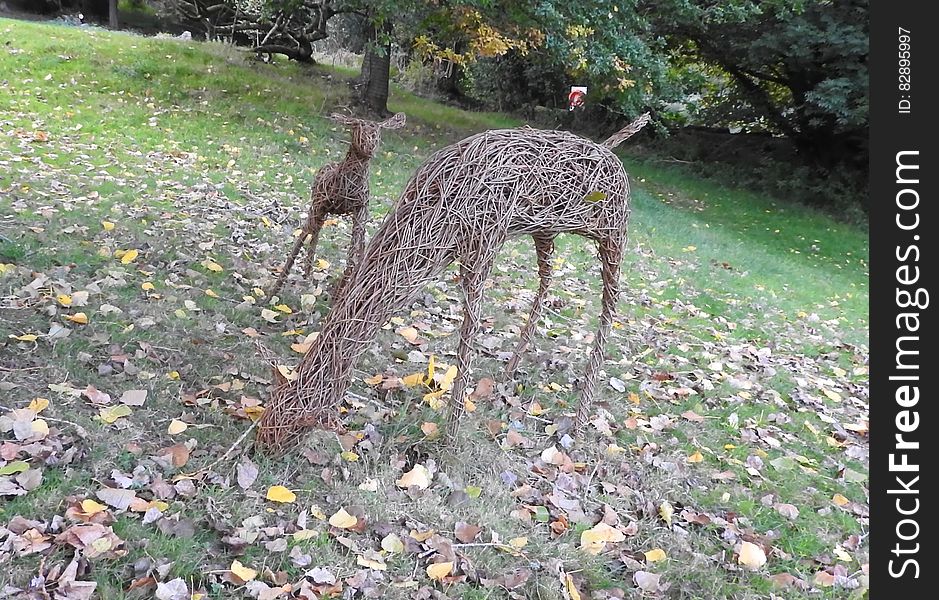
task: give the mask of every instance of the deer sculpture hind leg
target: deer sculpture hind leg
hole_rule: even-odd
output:
[[[603,238],[598,241],[598,255],[601,262],[602,286],[602,306],[599,326],[582,384],[581,399],[574,422],[574,434],[581,433],[590,416],[598,376],[604,360],[604,351],[611,328],[616,304],[619,294],[619,276],[625,235],[622,240],[615,238]]]
[[[307,269],[312,269],[312,259],[316,246],[319,234],[325,220],[326,212],[318,209],[310,212],[300,234],[295,242],[275,283],[270,290],[270,296],[277,295],[280,291],[289,275],[291,269],[303,246],[307,244],[307,253],[306,257]]]
[[[318,239],[327,216],[327,212],[321,209],[316,211],[308,222],[308,229],[305,229],[306,237],[309,239],[304,263],[304,278],[308,280],[312,272]]]
[[[351,240],[347,257],[347,262],[346,267],[339,281],[335,284],[332,295],[333,301],[337,301],[349,280],[354,269],[361,261],[364,253],[366,233],[366,224],[368,217],[368,207],[363,205],[353,216],[352,231]]]
[[[504,375],[505,380],[514,379],[521,357],[528,348],[532,337],[542,314],[551,281],[552,275],[550,260],[554,250],[554,235],[539,235],[533,236],[537,258],[539,281],[539,287],[534,300],[525,326],[521,333],[513,355],[506,367]]]

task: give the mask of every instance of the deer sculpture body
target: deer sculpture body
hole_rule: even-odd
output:
[[[377,122],[334,114],[329,118],[347,126],[351,133],[351,143],[345,156],[341,161],[326,164],[317,173],[312,184],[310,206],[307,218],[278,278],[271,290],[271,296],[279,293],[303,245],[307,244],[304,276],[309,278],[320,232],[329,215],[352,216],[352,237],[348,252],[346,269],[336,288],[337,293],[342,289],[357,262],[361,259],[365,242],[365,228],[368,217],[369,183],[369,170],[370,162],[379,145],[381,129],[395,129],[405,126],[405,113],[397,113],[386,121]]]
[[[446,267],[458,259],[464,295],[464,313],[457,353],[457,374],[449,404],[448,431],[452,432],[464,410],[464,397],[472,360],[472,345],[479,328],[484,285],[499,249],[510,236],[530,235],[535,242],[540,285],[508,371],[513,371],[539,320],[551,279],[550,259],[555,236],[562,233],[576,233],[597,242],[604,290],[599,328],[583,379],[574,430],[580,429],[588,419],[618,294],[619,269],[627,234],[629,184],[622,163],[610,150],[649,123],[647,113],[600,145],[567,132],[534,130],[528,128],[488,131],[467,138],[435,153],[418,169],[368,245],[341,298],[331,308],[315,341],[288,382],[275,368],[275,383],[257,435],[259,444],[278,452],[295,443],[308,427],[332,425],[351,379],[354,363],[389,319],[407,307],[427,283],[437,278]]]

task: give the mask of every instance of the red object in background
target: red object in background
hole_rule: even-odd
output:
[[[572,86],[568,97],[569,107],[569,111],[572,111],[576,108],[584,105],[587,91],[587,88],[583,86]]]

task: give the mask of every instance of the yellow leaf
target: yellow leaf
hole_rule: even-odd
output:
[[[522,548],[527,545],[528,541],[528,537],[517,537],[512,539],[508,542],[511,547],[518,549]]]
[[[411,470],[401,476],[396,482],[397,487],[408,488],[414,486],[421,490],[427,489],[430,485],[431,481],[430,473],[424,465],[417,463]]]
[[[329,262],[323,259],[317,259],[316,262],[315,267],[320,270],[326,270],[329,268],[330,264]]]
[[[24,334],[17,336],[10,336],[19,341],[29,342],[33,342],[37,340],[38,336],[35,334]]]
[[[582,596],[577,589],[573,577],[569,574],[565,574],[565,586],[569,596],[570,596],[570,600],[582,600]]]
[[[401,379],[403,385],[407,387],[413,387],[420,384],[424,381],[424,373],[415,373],[405,377]]]
[[[356,517],[346,512],[344,508],[342,508],[330,517],[328,523],[332,526],[341,529],[348,529],[353,527],[357,524],[358,520]]]
[[[276,323],[279,316],[280,315],[276,312],[266,308],[263,308],[261,312],[262,318],[267,321],[272,323]]]
[[[71,295],[65,294],[59,294],[57,297],[57,301],[63,306],[69,307],[72,303],[72,299]]]
[[[115,228],[115,224],[112,222],[106,221],[102,221],[101,224],[104,230],[107,231],[111,231]]]
[[[672,522],[672,518],[674,511],[673,506],[666,500],[661,503],[659,507],[659,514],[663,520],[667,525],[671,526]]]
[[[365,379],[364,382],[369,385],[376,385],[381,384],[383,380],[383,376],[381,374],[377,374],[373,376]]]
[[[206,289],[205,291],[204,289],[205,296],[206,295],[213,298],[219,298],[218,294],[211,289]]]
[[[81,502],[81,508],[83,512],[86,516],[91,516],[100,512],[107,510],[107,506],[103,504],[99,503],[92,499],[86,499]]]
[[[740,552],[738,556],[738,562],[752,570],[757,570],[767,562],[767,558],[763,549],[759,546],[750,542],[744,541],[741,546]]]
[[[428,362],[427,375],[424,383],[429,386],[433,381],[435,373],[435,356],[431,355]]]
[[[285,304],[279,304],[274,306],[274,309],[283,313],[288,314],[292,314],[292,311],[293,312],[291,308]]]
[[[841,395],[834,391],[826,389],[823,389],[823,393],[831,400],[834,402],[841,402],[842,398]]]
[[[155,289],[155,285],[151,282],[145,282],[141,284],[141,289],[145,290],[146,291],[151,291]]]
[[[34,436],[44,437],[48,435],[49,429],[47,422],[43,419],[39,418],[31,422],[31,430]]]
[[[45,398],[38,397],[32,400],[28,406],[28,409],[33,411],[34,413],[38,414],[49,406],[49,400]]]
[[[295,541],[304,541],[312,538],[318,535],[318,531],[307,529],[302,529],[295,532],[291,535]]]
[[[387,552],[392,553],[401,553],[405,551],[405,546],[399,536],[394,533],[390,533],[381,540],[381,548]]]
[[[842,507],[850,503],[850,501],[846,497],[839,493],[835,493],[832,500],[835,505]]]
[[[120,259],[121,263],[126,265],[135,260],[139,255],[139,251],[135,249],[131,249],[125,252],[124,252]]]
[[[688,456],[686,460],[690,463],[698,463],[703,461],[703,456],[700,451],[695,451],[692,455]]]
[[[219,264],[211,259],[207,258],[201,263],[204,267],[213,272],[221,272],[225,269]]]
[[[476,404],[469,398],[464,398],[464,409],[466,413],[471,413],[475,412],[476,408]]]
[[[447,561],[448,562],[434,563],[426,567],[426,573],[432,580],[439,581],[450,575],[452,571],[454,564],[453,562]]]
[[[128,416],[132,414],[130,407],[124,404],[121,404],[108,407],[101,407],[99,410],[99,418],[103,421],[108,424],[114,423],[119,418]]]
[[[655,562],[663,560],[667,558],[665,551],[659,548],[654,549],[644,553],[647,562]]]
[[[180,379],[180,375],[178,371],[174,370],[167,373],[167,377],[171,380],[175,381]]]
[[[635,405],[639,405],[640,403],[640,399],[639,395],[635,392],[630,391],[628,395],[628,398],[631,403]]]
[[[625,535],[620,531],[603,522],[600,522],[592,528],[584,531],[581,535],[581,546],[583,550],[590,554],[595,555],[599,554],[605,547],[607,543],[615,543],[625,540]]]
[[[344,460],[350,462],[355,462],[359,460],[359,456],[357,453],[350,451],[343,451],[340,456]]]
[[[309,508],[311,516],[321,521],[326,520],[326,515],[317,505],[313,505]]]
[[[188,429],[188,424],[180,420],[176,419],[172,419],[172,420],[168,427],[167,432],[170,435],[176,435],[185,431]]]
[[[424,542],[436,533],[436,529],[430,529],[425,531],[420,532],[416,530],[411,530],[408,535],[413,539],[418,542]]]
[[[65,315],[64,318],[75,323],[80,324],[88,324],[88,319],[87,315],[83,312],[79,312],[72,315]]]
[[[446,391],[450,390],[454,381],[457,376],[457,367],[452,365],[448,367],[448,368],[443,378],[440,383],[440,389]]]
[[[276,485],[269,488],[266,497],[269,500],[280,503],[294,503],[298,497],[290,490],[284,486]]]
[[[238,560],[234,560],[229,570],[237,577],[244,582],[250,581],[256,578],[258,574],[256,570],[246,567]]]

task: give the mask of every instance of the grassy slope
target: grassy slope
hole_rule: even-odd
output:
[[[624,297],[606,374],[626,381],[627,394],[603,387],[613,435],[572,452],[586,466],[573,484],[589,516],[606,504],[639,530],[605,557],[590,558],[577,548],[582,524],[559,537],[509,515],[517,506],[498,474],[531,463],[551,442],[532,412],[535,401],[550,421],[565,413],[597,310],[596,267],[591,248],[577,237],[562,240],[556,262],[558,282],[542,338],[517,391],[481,407],[463,441],[480,460],[448,467],[453,485],[482,487],[481,499],[453,508],[441,483],[416,498],[397,492],[387,501],[356,486],[369,477],[393,490],[395,460],[444,459],[447,451],[421,438],[420,422],[440,420],[412,390],[377,397],[398,409],[381,417],[360,406],[350,426],[375,421],[385,438],[353,464],[327,449],[332,478],[295,461],[257,458],[261,475],[252,490],[279,483],[299,491],[299,503],[275,508],[254,493],[206,482],[194,498],[177,497],[170,510],[196,523],[195,537],[182,541],[119,515],[113,530],[129,542],[127,558],[96,562],[91,573],[105,597],[117,597],[130,581],[125,565],[144,557],[175,560],[170,572],[221,595],[214,571],[229,566],[232,556],[204,519],[219,517],[233,529],[249,516],[267,514],[267,525],[289,526],[310,503],[331,511],[356,504],[376,523],[430,524],[451,532],[455,521],[477,522],[504,538],[529,537],[525,559],[483,548],[467,551],[477,569],[492,574],[541,563],[523,589],[527,597],[557,597],[562,593],[552,565],[574,572],[582,591],[618,587],[635,596],[632,573],[638,569],[660,573],[675,597],[766,597],[770,574],[792,573],[834,597],[850,592],[813,579],[827,568],[856,582],[867,548],[846,543],[866,522],[866,437],[846,428],[866,420],[867,246],[865,233],[782,203],[692,179],[631,156],[625,161],[635,184],[630,251],[623,279]],[[64,496],[93,494],[114,468],[160,470],[145,457],[179,439],[163,433],[171,417],[198,423],[181,437],[196,441],[190,465],[206,466],[237,438],[244,425],[223,410],[266,395],[265,372],[242,328],[258,328],[280,356],[290,355],[288,330],[313,331],[325,304],[301,305],[300,294],[317,285],[290,284],[283,299],[295,312],[270,325],[242,297],[268,284],[300,216],[314,169],[343,152],[344,133],[322,117],[346,100],[340,72],[287,65],[252,65],[227,48],[1,21],[0,79],[0,249],[0,262],[14,265],[0,279],[5,308],[0,315],[0,378],[12,386],[4,405],[24,406],[35,396],[49,396],[51,416],[80,423],[94,434],[82,442],[85,458],[67,469],[45,468],[42,486],[0,507],[0,523],[19,515],[45,520],[62,511]],[[428,102],[396,90],[389,107],[408,113],[408,128],[387,135],[373,171],[374,213],[380,215],[418,163],[434,149],[469,132],[516,124],[503,116],[468,113]],[[508,351],[535,283],[530,242],[520,239],[505,248],[492,282],[484,346]],[[431,288],[432,300],[401,320],[427,330],[426,354],[453,347],[459,289],[449,278]],[[91,384],[118,397],[124,389],[148,388],[148,404],[111,426],[92,419],[97,410],[46,387],[66,380],[79,389]],[[17,342],[8,335],[45,331],[75,309],[56,307],[55,294],[92,289],[88,323],[59,341]],[[361,364],[363,377],[384,371],[404,375],[422,366],[406,364],[411,346],[389,331]],[[313,563],[351,574],[356,560],[325,533],[300,545],[317,556]],[[776,549],[760,573],[737,569],[731,550],[739,539],[762,541]],[[323,236],[320,280],[340,270],[347,225],[340,222]],[[517,422],[533,449],[503,449],[481,427],[491,421]],[[662,501],[716,517],[711,525],[666,526],[657,510]],[[247,547],[243,563],[298,575],[304,571],[258,543]],[[421,562],[410,556],[389,561],[390,577],[429,585]],[[98,366],[121,351],[130,354],[140,373],[101,374]],[[448,592],[455,597],[501,597],[498,592],[459,582]],[[34,556],[14,559],[17,583],[35,572]],[[22,291],[34,272],[51,277],[33,298]],[[125,248],[140,249],[141,259],[125,267],[112,255]],[[668,551],[665,562],[636,564],[654,546]],[[497,375],[499,364],[487,357],[477,363],[477,375]],[[786,519],[774,505],[796,505],[799,517]],[[601,450],[612,442],[629,454],[617,459]],[[549,493],[545,478],[527,477],[533,488]],[[680,417],[688,409],[708,418],[699,424]],[[211,403],[184,402],[202,389]],[[102,314],[101,303],[119,306],[124,313]],[[831,504],[837,493],[853,503],[840,508]],[[222,273],[205,268],[209,258],[224,266]],[[599,488],[600,480],[626,488]],[[320,448],[336,444],[319,435]],[[697,450],[702,462],[686,461]]]

